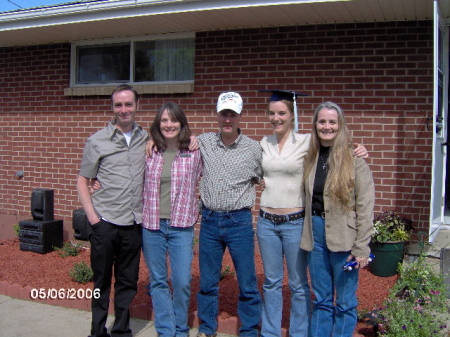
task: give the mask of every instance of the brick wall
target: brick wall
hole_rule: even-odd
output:
[[[376,187],[376,211],[392,209],[412,218],[418,228],[428,231],[428,222],[431,178],[432,122],[427,128],[427,118],[432,117],[433,79],[432,21],[394,22],[261,28],[197,33],[194,94],[143,95],[138,121],[145,129],[149,127],[153,114],[164,101],[173,100],[181,105],[187,112],[192,129],[197,133],[216,130],[215,102],[220,92],[233,90],[241,93],[244,98],[244,112],[241,126],[245,134],[257,140],[270,133],[265,112],[268,101],[268,93],[257,93],[258,89],[287,89],[306,93],[311,96],[298,99],[302,132],[310,132],[312,114],[316,106],[324,100],[333,100],[343,107],[355,140],[364,144],[370,152],[369,163],[374,175]],[[109,96],[63,96],[69,82],[70,44],[51,45],[0,48],[0,164],[1,205],[0,210],[0,239],[10,229],[12,222],[29,217],[31,191],[35,188],[50,188],[55,190],[55,218],[64,219],[66,240],[72,236],[71,221],[72,211],[80,207],[76,192],[75,184],[85,138],[105,125],[111,115]],[[22,180],[13,180],[14,173],[23,169],[25,176]]]

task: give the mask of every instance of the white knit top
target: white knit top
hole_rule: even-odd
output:
[[[265,182],[265,189],[262,193],[260,202],[260,206],[271,208],[290,208],[305,207],[303,185],[302,181],[303,175],[303,159],[307,152],[310,141],[310,134],[299,134],[291,131],[291,137],[288,138],[280,154],[279,152],[277,139],[275,135],[266,136],[261,140],[261,144],[263,151],[262,163],[263,173],[263,178]]]

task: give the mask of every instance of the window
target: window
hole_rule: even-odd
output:
[[[180,81],[193,80],[194,76],[194,39],[175,39],[173,40],[163,40],[136,42],[135,47],[134,59],[135,61],[135,82],[152,81]]]
[[[134,84],[169,83],[176,83],[194,80],[194,56],[195,40],[193,36],[183,37],[177,37],[150,40],[141,38],[128,41],[81,44],[73,44],[72,49],[72,71],[71,82],[72,86],[108,85],[126,82]]]
[[[77,48],[77,63],[76,84],[106,83],[117,82],[126,82],[130,81],[130,44],[111,44],[113,45],[97,46],[81,46]]]

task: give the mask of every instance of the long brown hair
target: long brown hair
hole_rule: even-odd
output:
[[[166,109],[170,118],[175,118],[180,124],[180,132],[178,136],[178,150],[187,150],[190,143],[190,139],[191,133],[185,113],[179,105],[173,102],[167,102],[160,107],[150,128],[150,134],[152,139],[154,143],[153,148],[155,148],[159,151],[161,151],[167,147],[164,136],[162,134],[160,129],[162,114]]]
[[[316,125],[319,112],[323,109],[332,109],[336,111],[338,116],[338,131],[331,147],[328,159],[328,168],[327,181],[331,195],[338,199],[343,205],[347,207],[351,199],[351,192],[354,187],[354,165],[353,152],[350,144],[352,144],[350,133],[347,127],[342,108],[335,103],[327,101],[319,105],[314,114],[313,121],[310,146],[304,160],[304,181],[306,185],[306,178],[310,173],[314,166],[320,149],[320,140],[317,131]]]

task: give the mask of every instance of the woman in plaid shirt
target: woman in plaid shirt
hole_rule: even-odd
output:
[[[203,164],[199,150],[189,151],[188,147],[190,143],[190,131],[186,116],[181,108],[173,102],[168,102],[160,108],[150,129],[151,137],[153,141],[153,155],[146,159],[145,170],[143,224],[143,253],[151,275],[150,290],[155,317],[155,327],[160,337],[188,336],[189,332],[188,321],[188,313],[190,294],[191,268],[194,227],[198,217],[198,211],[196,195],[197,184],[202,173]],[[167,253],[169,257],[173,294],[171,294],[168,279]]]

